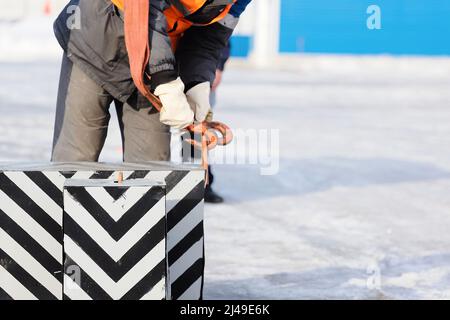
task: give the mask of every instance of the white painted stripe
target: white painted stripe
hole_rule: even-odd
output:
[[[78,171],[69,179],[78,179],[76,180],[89,179],[95,172],[93,171]]]
[[[46,172],[42,172],[56,187],[62,191],[63,189],[64,183],[66,179],[60,172],[56,171],[44,171]]]
[[[60,225],[62,225],[63,212],[61,207],[39,187],[27,176],[22,172],[4,172],[5,175],[25,193],[43,210],[55,221]]]
[[[171,171],[151,171],[143,178],[147,180],[162,183],[166,188],[166,178],[173,172]]]
[[[177,300],[199,300],[201,296],[202,278],[201,276],[200,278],[191,285]]]
[[[65,191],[64,196],[65,210],[67,214],[71,216],[74,220],[97,244],[117,262],[124,255],[155,225],[165,216],[165,202],[163,198],[146,213],[117,243],[107,232],[92,216],[88,211],[77,202]]]
[[[169,231],[167,238],[168,250],[171,250],[177,244],[190,232],[201,222],[203,221],[203,214],[204,202],[202,201],[188,214],[174,227]]]
[[[170,171],[150,171],[145,177],[145,179],[153,181],[164,182],[165,182],[166,177],[172,172]]]
[[[174,208],[178,202],[184,198],[197,184],[203,180],[203,175],[195,171],[191,171],[166,195],[167,201],[167,206],[166,210],[168,212]]]
[[[172,284],[190,267],[200,258],[202,257],[203,253],[203,238],[197,242],[188,250],[175,262],[170,266],[170,283]]]
[[[145,256],[116,283],[69,237],[65,236],[64,240],[65,246],[65,251],[80,267],[85,272],[106,292],[115,300],[117,300],[121,298],[160,263],[165,257],[165,241],[163,240],[152,250]]]
[[[58,261],[62,261],[62,247],[60,243],[56,240],[39,224],[33,219],[26,212],[7,196],[4,192],[0,190],[0,208],[16,223],[36,241],[53,257]]]
[[[151,186],[146,187],[136,187],[130,188],[120,197],[116,200],[102,187],[85,187],[85,189],[96,201],[116,222],[122,218],[124,214],[142,198],[151,188]]]
[[[37,300],[37,298],[25,287],[16,279],[10,274],[0,265],[0,288],[7,292],[10,297],[14,300]]]
[[[8,255],[28,273],[48,290],[56,297],[59,299],[62,299],[62,286],[60,282],[52,275],[37,261],[23,248],[8,235],[4,230],[0,229],[0,237],[2,248]]]
[[[64,274],[64,293],[72,300],[92,300],[92,298],[80,287],[78,285],[75,281],[66,274]]]
[[[166,280],[167,279],[163,278],[151,289],[151,291],[144,295],[140,300],[162,300],[164,297],[165,299],[166,284]]]

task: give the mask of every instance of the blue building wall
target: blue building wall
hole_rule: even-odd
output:
[[[280,51],[284,53],[306,52],[311,53],[340,53],[373,54],[386,53],[393,54],[450,55],[450,0],[295,0],[281,0]],[[366,21],[369,16],[366,12],[368,5],[378,5],[381,9],[381,30],[368,30]]]
[[[246,57],[248,56],[251,49],[252,41],[252,37],[248,36],[236,35],[231,38],[231,55],[235,57]]]

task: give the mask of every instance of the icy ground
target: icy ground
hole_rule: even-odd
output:
[[[219,94],[216,116],[235,128],[280,129],[280,171],[274,176],[261,176],[257,165],[216,166],[217,183],[215,187],[227,200],[225,204],[206,206],[206,231],[207,257],[205,295],[207,299],[316,299],[421,299],[425,298],[450,299],[450,59],[439,58],[341,57],[309,56],[283,60],[272,70],[254,70],[238,62],[230,66]],[[27,41],[37,41],[23,36],[24,26],[0,27],[0,93],[0,160],[21,161],[49,160],[59,63],[57,46],[49,40],[40,46],[27,47]],[[109,161],[120,161],[118,126],[114,122],[102,158]],[[35,32],[50,38],[49,24],[44,21]],[[28,48],[25,53],[16,46]]]

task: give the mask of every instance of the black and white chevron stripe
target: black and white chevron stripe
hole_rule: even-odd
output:
[[[101,179],[112,180],[117,176],[117,172],[98,164],[95,171],[86,169],[90,164],[81,168],[76,164],[66,164],[59,166],[46,166],[9,170],[0,168],[0,299],[63,299],[62,282],[67,276],[63,276],[62,255],[63,186],[67,179]],[[154,181],[165,181],[166,185],[167,247],[168,277],[167,299],[200,299],[202,294],[204,261],[203,232],[203,172],[199,170],[182,169],[178,170],[170,168],[130,165],[130,171],[125,164],[120,170],[127,180],[138,179],[146,179]],[[119,198],[125,190],[120,191],[106,188],[105,191],[113,198]]]
[[[62,299],[62,270],[61,266],[63,250],[62,243],[62,193],[58,191],[58,197],[52,198],[34,181],[35,175],[22,172],[1,172],[0,177],[0,281],[1,289],[13,299]],[[58,190],[49,182],[47,192]]]
[[[102,183],[91,182],[86,187],[86,180],[75,180],[66,187],[64,193],[64,294],[67,299],[91,299],[96,300],[115,299],[166,299],[166,242],[165,191],[161,186],[150,187],[150,181],[135,180],[130,183],[121,185],[110,183],[106,186]],[[111,191],[114,195],[121,194],[120,197],[111,196]]]

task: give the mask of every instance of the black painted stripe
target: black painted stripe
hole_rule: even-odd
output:
[[[24,172],[24,174],[30,178],[34,183],[52,199],[62,208],[63,206],[63,199],[62,190],[57,187],[56,186],[52,181],[41,172],[34,171],[30,171],[28,172]],[[61,188],[63,187],[62,185]]]
[[[80,274],[79,277],[80,281],[79,285],[84,292],[89,295],[92,299],[97,300],[112,300],[111,296],[97,283],[80,267],[78,265],[70,256],[66,254],[64,265],[64,270],[68,270],[69,268],[74,266],[78,266]],[[66,274],[70,277],[71,277],[71,274]],[[66,297],[69,299],[71,298]]]
[[[203,300],[204,288],[204,284],[205,276],[204,278],[205,261],[205,241],[203,238],[203,267],[201,279],[200,297],[199,300]]]
[[[156,267],[143,278],[131,289],[120,299],[123,300],[138,300],[142,298],[146,294],[152,290],[156,284],[158,284],[161,280],[165,278],[166,274],[166,262],[164,258]]]
[[[61,226],[55,221],[42,209],[25,193],[10,180],[4,173],[0,173],[0,189],[13,201],[20,207],[31,217],[40,225],[56,240],[60,243],[62,243],[62,237]],[[62,215],[62,209],[61,212]]]
[[[84,187],[68,187],[67,190],[71,196],[91,214],[94,218],[108,233],[113,239],[117,241],[121,239],[141,218],[147,214],[149,210],[159,202],[165,195],[164,188],[157,186],[152,188],[138,201],[116,222],[90,194],[86,190]]]
[[[4,289],[0,287],[0,300],[4,301],[8,300],[9,302],[9,300],[13,300],[13,299]]]
[[[172,229],[186,216],[203,200],[204,192],[204,181],[201,181],[181,200],[177,203],[174,208],[171,209],[167,215],[168,221],[168,230]]]
[[[42,300],[57,300],[57,298],[40,283],[35,279],[18,264],[8,255],[0,247],[0,256],[3,257],[2,265],[5,270],[17,280],[33,294],[37,299]]]
[[[73,177],[76,173],[76,171],[60,171],[60,175],[61,174],[67,179],[69,179]]]
[[[57,260],[52,256],[35,240],[17,224],[8,216],[0,209],[0,227],[4,230],[23,248],[37,261],[51,274],[59,281],[62,282],[61,266],[61,262]]]
[[[191,286],[193,284],[199,279],[203,276],[204,268],[204,259],[199,259],[184,273],[172,284],[171,289],[172,299],[176,300],[180,298]]]
[[[106,179],[113,178],[112,176],[114,173],[114,171],[98,171],[91,175],[89,179]]]
[[[119,186],[115,186],[113,187],[104,187],[105,191],[115,200],[117,200],[123,196],[130,188],[131,187]]]
[[[189,171],[173,171],[165,178],[166,188],[166,192],[168,193],[177,185],[181,182],[181,180],[189,174]]]
[[[135,170],[127,179],[127,180],[136,179],[144,179],[150,172],[150,170]]]
[[[195,244],[202,239],[203,235],[204,235],[203,222],[200,222],[196,227],[169,251],[168,258],[168,262],[170,266],[172,265],[186,252]]]
[[[106,192],[114,199],[116,200],[120,198],[128,189],[128,187],[123,187],[123,186],[118,188],[114,187],[105,187]],[[102,179],[108,179],[113,180],[117,178],[114,175],[115,171],[97,171],[88,179],[95,179],[93,180]]]
[[[115,281],[118,281],[146,255],[154,249],[165,237],[165,218],[163,218],[152,228],[117,262],[116,262],[73,220],[69,215],[65,215],[64,218],[65,223],[64,232],[68,236],[103,270]]]

